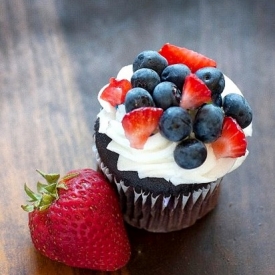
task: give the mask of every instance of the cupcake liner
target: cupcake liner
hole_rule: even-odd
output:
[[[108,168],[101,160],[95,146],[94,149],[99,169],[103,172],[110,182],[116,185],[120,200],[121,206],[125,221],[132,226],[154,232],[169,232],[179,230],[193,225],[196,221],[204,216],[212,210],[216,205],[218,201],[221,178],[208,184],[200,189],[192,191],[188,195],[180,194],[176,196],[171,195],[167,197],[161,194],[155,196],[153,193],[147,192],[140,190],[136,191],[134,187],[125,185],[123,180],[117,181],[115,177],[110,172]]]

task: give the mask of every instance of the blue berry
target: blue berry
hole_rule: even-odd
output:
[[[134,72],[142,68],[147,68],[151,69],[155,71],[160,75],[166,66],[168,66],[168,63],[166,59],[156,51],[152,51],[148,50],[149,51],[144,51],[139,54],[135,59],[133,63],[133,70]]]
[[[134,72],[131,79],[131,83],[133,88],[135,87],[139,87],[143,88],[149,92],[150,93],[152,93],[154,89],[160,82],[160,78],[158,74],[158,73],[151,69],[146,68],[142,68]]]
[[[246,127],[251,123],[252,119],[252,110],[249,104],[245,98],[241,95],[232,93],[231,94],[227,94],[224,98],[223,107],[224,112],[226,116],[230,116],[235,119],[242,129]]]
[[[222,107],[223,102],[221,94],[212,94],[211,96],[212,102],[215,106]]]
[[[164,111],[159,121],[159,130],[162,136],[166,138],[171,141],[177,142],[185,138],[190,135],[192,128],[192,120],[190,114],[184,109],[180,107],[171,107]]]
[[[180,101],[181,97],[181,92],[174,83],[166,81],[159,83],[155,88],[152,94],[153,99],[157,107],[159,107],[165,110],[170,107],[173,106],[179,106]]]
[[[128,91],[126,95],[124,105],[125,103],[125,109],[127,113],[135,109],[142,107],[154,107],[155,105],[152,97],[150,93],[144,89],[142,88],[140,88],[136,87],[138,88],[134,88]]]
[[[221,108],[211,104],[208,104],[203,106],[198,110],[194,120],[193,129],[196,138],[203,142],[208,143],[210,143],[216,140],[221,134],[224,116],[224,114]]]
[[[200,69],[195,73],[207,86],[210,90],[211,90],[212,94],[220,94],[223,92],[225,85],[225,80],[223,74],[219,69],[212,67],[205,67],[201,69]]]
[[[202,165],[206,159],[207,155],[207,151],[206,147],[203,142],[200,141],[195,139],[188,138],[179,143],[176,147],[174,151],[174,157],[175,161],[181,168],[188,169],[193,169],[198,167]]]
[[[161,80],[164,81],[169,81],[174,83],[178,88],[178,89],[182,90],[183,86],[186,76],[190,74],[191,72],[189,68],[186,65],[182,64],[174,64],[166,67],[163,71],[161,75]]]

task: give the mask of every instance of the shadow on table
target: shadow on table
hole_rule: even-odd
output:
[[[214,210],[191,227],[182,230],[168,233],[154,233],[143,230],[137,229],[127,225],[127,229],[132,247],[132,255],[128,267],[130,274],[137,275],[147,275],[156,274],[160,275],[169,274],[177,275],[188,274],[189,270],[193,268],[190,266],[197,262],[206,249],[205,244],[206,239],[211,242],[213,227],[217,225],[214,220],[215,214],[215,210]],[[213,242],[208,246],[211,249]],[[202,266],[205,263],[201,262]],[[204,269],[202,267],[198,269]]]

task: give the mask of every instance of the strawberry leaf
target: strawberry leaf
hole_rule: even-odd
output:
[[[59,182],[58,181],[61,175],[57,174],[46,174],[40,171],[40,170],[36,170],[45,180],[46,178],[47,183],[45,184],[38,181],[37,184],[37,193],[36,193],[29,188],[25,183],[24,188],[24,189],[26,193],[30,199],[29,202],[32,204],[28,205],[21,205],[22,209],[28,212],[31,212],[37,209],[37,210],[42,211],[48,208],[52,203],[54,201],[59,198],[58,193],[58,189],[62,188],[63,189],[67,189],[66,184],[62,181],[64,181],[64,179]],[[67,179],[69,179],[78,175],[77,173],[72,173],[68,175],[67,174]]]
[[[56,183],[60,177],[60,175],[58,174],[46,174],[43,172],[37,169],[36,171],[45,179],[46,179],[47,183]]]

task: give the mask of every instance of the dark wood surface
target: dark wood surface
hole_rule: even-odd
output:
[[[128,266],[111,274],[136,275],[199,275],[204,274],[241,275],[260,275],[275,274],[275,223],[274,166],[275,152],[274,137],[275,115],[274,109],[275,95],[275,2],[270,0],[254,1],[245,0],[219,1],[142,1],[104,0],[100,1],[32,0],[0,0],[0,221],[0,275],[108,274],[94,271],[71,268],[47,259],[36,252],[31,242],[27,225],[27,214],[19,208],[26,200],[23,188],[25,181],[33,188],[39,177],[35,169],[63,174],[72,168],[95,167],[92,149],[93,124],[99,108],[96,98],[98,90],[124,65],[131,63],[136,54],[145,49],[158,50],[164,43],[168,42],[194,49],[215,59],[222,70],[237,83],[254,109],[254,135],[249,141],[250,155],[241,168],[225,177],[218,206],[214,211],[189,229],[167,234],[154,234],[127,227],[132,247],[132,256]]]

